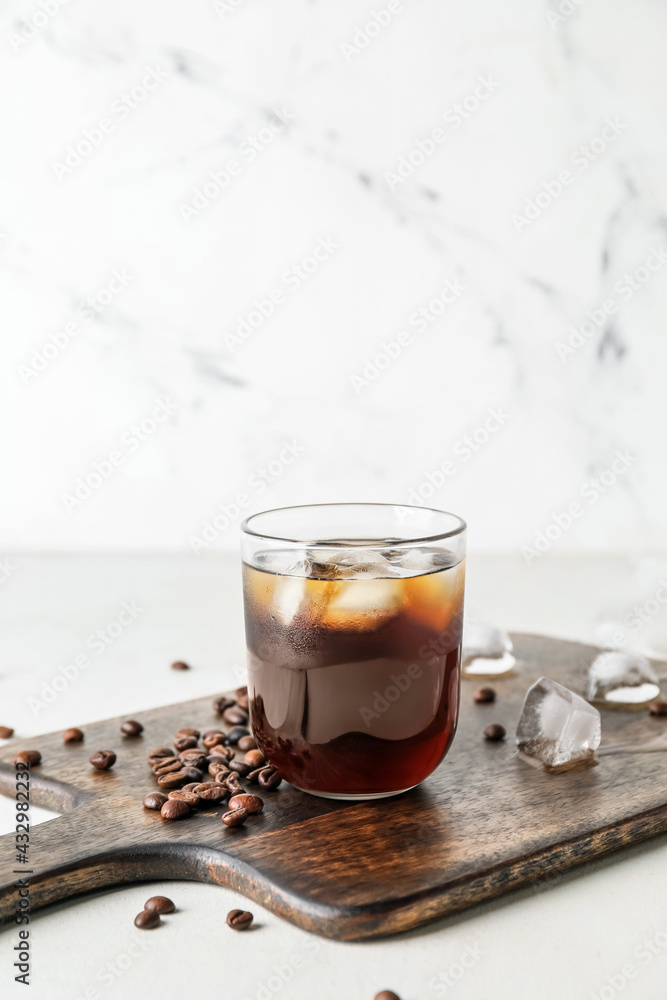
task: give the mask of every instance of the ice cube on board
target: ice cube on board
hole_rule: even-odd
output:
[[[512,670],[516,662],[513,652],[512,640],[506,631],[492,624],[479,622],[471,622],[464,625],[462,652],[462,673],[468,676],[498,676]]]
[[[578,695],[549,678],[542,677],[528,690],[516,733],[517,743],[520,750],[542,762],[548,769],[562,769],[580,764],[595,762],[595,753],[601,741],[601,719],[599,711]]]
[[[607,705],[613,708],[641,708],[660,696],[660,687],[658,678],[650,661],[642,655],[618,651],[609,651],[598,655],[589,668],[587,697],[594,703]]]

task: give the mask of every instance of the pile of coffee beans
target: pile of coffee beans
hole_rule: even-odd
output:
[[[282,781],[282,776],[266,762],[248,728],[249,717],[247,687],[238,688],[234,698],[222,696],[213,702],[214,710],[230,728],[215,728],[203,732],[193,727],[182,727],[174,733],[170,746],[156,748],[148,755],[148,762],[160,789],[146,795],[143,801],[144,808],[161,812],[162,819],[170,821],[183,819],[198,811],[225,804],[222,822],[227,829],[241,827],[250,818],[263,812],[264,801],[259,795],[248,792],[241,784],[242,780],[265,791],[276,790]]]

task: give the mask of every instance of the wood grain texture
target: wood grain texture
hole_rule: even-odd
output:
[[[98,888],[149,879],[190,879],[230,886],[300,927],[330,937],[349,940],[401,932],[561,872],[667,830],[667,753],[604,756],[597,768],[552,775],[526,764],[516,753],[513,736],[526,688],[543,673],[582,693],[586,668],[598,651],[592,647],[533,636],[514,636],[519,663],[515,673],[494,683],[499,697],[493,705],[475,705],[471,696],[478,682],[463,680],[461,720],[452,750],[436,772],[419,788],[394,799],[349,804],[312,797],[283,785],[277,792],[262,792],[266,811],[239,829],[226,829],[220,820],[223,807],[212,808],[170,824],[142,807],[143,795],[157,787],[145,759],[152,748],[171,744],[174,731],[184,725],[206,730],[220,725],[208,698],[161,708],[137,716],[145,728],[141,739],[122,738],[118,718],[87,726],[85,743],[64,745],[61,733],[9,743],[0,754],[0,792],[14,795],[13,754],[20,749],[40,749],[44,762],[31,771],[31,801],[64,814],[33,829],[30,839],[31,903],[34,909]],[[603,713],[603,743],[641,743],[667,730],[667,719],[616,711]],[[0,838],[0,920],[12,918],[17,899],[13,833]],[[94,772],[87,760],[95,749],[115,749],[119,759],[111,772]],[[500,722],[508,731],[508,741],[490,744],[481,737],[488,722]]]

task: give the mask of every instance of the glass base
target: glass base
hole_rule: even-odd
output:
[[[413,788],[417,787],[417,785],[398,790],[378,793],[358,793],[348,794],[329,792],[316,791],[305,789],[295,785],[290,785],[296,789],[312,796],[334,800],[349,801],[368,801],[387,798],[403,794]]]

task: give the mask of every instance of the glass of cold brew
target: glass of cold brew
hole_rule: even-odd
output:
[[[419,784],[437,767],[452,743],[458,718],[465,561],[466,522],[453,514],[425,508],[382,504],[331,504],[284,508],[253,515],[242,526],[243,581],[248,660],[248,688],[253,735],[268,761],[296,788],[323,797],[349,800],[378,798],[398,794]]]

